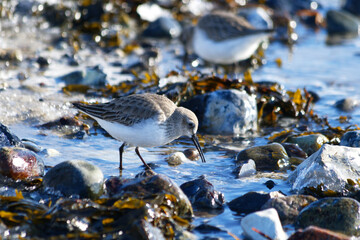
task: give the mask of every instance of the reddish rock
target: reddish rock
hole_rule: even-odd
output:
[[[15,180],[21,179],[22,180],[31,177],[42,176],[44,173],[44,164],[42,160],[33,152],[24,148],[16,147],[2,147],[0,150],[0,175],[6,176]]]
[[[288,240],[302,240],[306,239],[319,240],[350,240],[350,237],[346,235],[329,230],[321,228],[314,226],[310,226],[303,230],[301,229],[296,232],[289,237]]]

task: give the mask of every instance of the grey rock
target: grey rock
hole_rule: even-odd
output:
[[[329,139],[325,136],[321,134],[314,134],[310,135],[295,137],[291,137],[286,141],[288,142],[296,144],[309,156],[320,149],[323,144],[329,142]]]
[[[299,213],[304,207],[317,200],[315,197],[307,195],[290,195],[292,196],[287,196],[269,199],[262,207],[261,209],[275,208],[279,215],[281,221],[283,225],[291,224],[295,224],[294,223]]]
[[[225,202],[224,194],[220,192],[215,190],[213,185],[208,181],[204,175],[203,175],[196,179],[182,184],[180,187],[187,196],[191,202],[193,206],[199,208],[218,209],[222,209]]]
[[[147,28],[143,31],[142,36],[146,37],[155,38],[166,38],[170,39],[172,38],[176,38],[180,36],[182,30],[180,25],[175,19],[168,17],[161,17],[154,21],[155,22],[150,22]]]
[[[257,130],[257,109],[255,97],[250,96],[244,91],[232,89],[230,90],[220,90],[205,94],[196,96],[189,101],[182,104],[182,106],[189,108],[198,116],[201,128],[206,132],[212,134],[227,134],[240,135],[248,133],[248,132]]]
[[[340,143],[341,146],[356,147],[360,147],[360,131],[349,131],[351,132],[346,132],[342,137]]]
[[[312,203],[306,207],[300,212],[298,217],[296,221],[296,228],[305,228],[312,225],[338,232],[351,236],[360,236],[360,230],[358,226],[360,225],[360,203],[352,198],[341,197],[343,198],[336,197],[332,198],[324,198]]]
[[[359,21],[356,17],[349,13],[345,11],[337,10],[331,10],[327,12],[326,16],[327,28],[327,32],[330,34],[353,34],[358,35],[359,27]]]
[[[44,186],[47,187],[53,188],[66,196],[74,195],[78,195],[82,198],[90,198],[95,199],[99,197],[103,192],[104,178],[102,171],[96,166],[88,162],[81,160],[73,160],[69,161],[66,161],[59,164],[49,170],[44,177],[43,182]]]
[[[345,5],[344,3],[343,9],[359,17],[360,17],[360,1],[358,0],[346,0]]]
[[[340,100],[335,103],[335,107],[342,111],[346,112],[350,112],[352,111],[359,106],[359,102],[356,100],[352,98],[345,98]],[[359,26],[360,28],[360,25]]]
[[[67,85],[79,84],[84,85],[96,87],[101,87],[105,86],[107,82],[106,79],[106,74],[97,66],[95,67],[86,69],[86,71],[75,71],[70,73],[63,76],[58,77],[57,80],[63,81]]]
[[[12,134],[8,127],[0,123],[0,147],[5,146],[13,146],[24,147],[24,146],[21,141],[16,135]]]
[[[315,187],[322,185],[323,191],[330,190],[337,192],[342,192],[349,179],[350,179],[356,182],[360,177],[359,171],[360,167],[360,149],[342,146],[324,144],[319,150],[308,158],[297,167],[295,171],[290,174],[288,180],[292,185],[292,191],[300,191],[307,187]]]

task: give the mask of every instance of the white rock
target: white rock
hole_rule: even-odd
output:
[[[255,229],[269,237],[274,240],[284,240],[288,238],[287,234],[284,232],[277,212],[274,208],[270,208],[265,210],[252,213],[244,217],[241,222],[241,226],[243,230],[245,236],[250,239],[257,240],[267,239],[252,229]]]
[[[324,190],[342,191],[349,178],[355,181],[360,178],[360,148],[355,148],[324,144],[318,151],[313,154],[298,166],[296,170],[289,176],[288,180],[292,185],[292,190],[298,191],[306,187],[316,187],[320,184],[323,184]]]
[[[185,153],[180,152],[176,152],[172,154],[166,159],[168,160],[165,160],[169,163],[168,164],[172,166],[176,166],[182,164],[182,163],[187,161],[187,159],[185,155],[183,154]]]
[[[238,176],[240,178],[244,177],[248,177],[255,174],[256,172],[256,165],[254,160],[250,159],[248,162],[241,166]]]

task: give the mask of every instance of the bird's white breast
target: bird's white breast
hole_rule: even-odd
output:
[[[268,34],[265,33],[261,34],[255,34],[227,40],[216,42],[209,38],[203,30],[198,27],[196,27],[194,31],[193,42],[193,48],[196,54],[205,60],[213,63],[220,64],[231,64],[243,60],[248,59],[256,50],[259,46],[259,44],[267,38]]]
[[[148,119],[141,122],[142,123],[135,124],[131,126],[127,126],[114,122],[109,122],[101,119],[95,118],[100,125],[113,137],[118,140],[125,142],[130,145],[142,147],[149,147],[160,146],[165,144],[169,142],[166,138],[164,129],[158,124],[156,120],[152,119]]]

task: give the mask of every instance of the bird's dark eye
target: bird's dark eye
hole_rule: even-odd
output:
[[[192,122],[189,122],[188,125],[190,128],[194,128],[195,126],[196,125]]]

